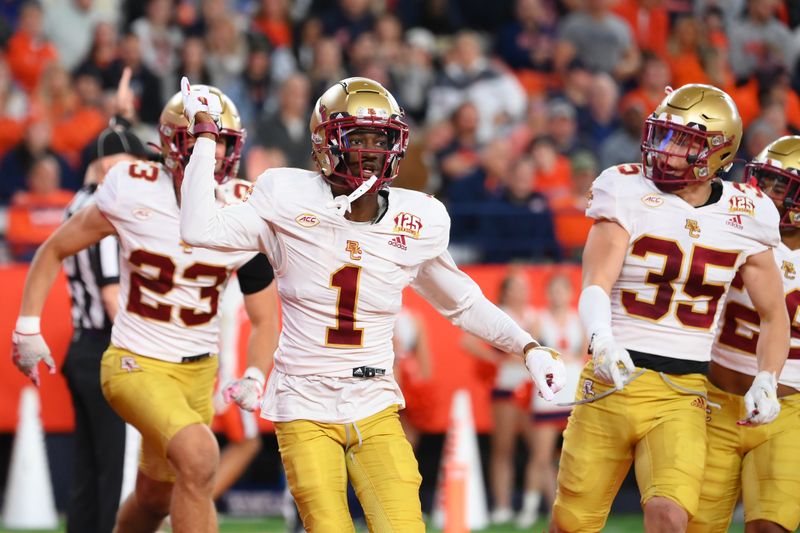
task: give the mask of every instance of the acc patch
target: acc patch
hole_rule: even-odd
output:
[[[151,209],[144,207],[135,207],[131,212],[134,217],[140,220],[146,220],[151,217],[153,213]]]
[[[642,203],[648,207],[655,208],[661,206],[664,202],[664,198],[658,194],[652,193],[646,195],[641,198]]]
[[[296,222],[300,225],[307,228],[314,227],[320,223],[319,219],[316,215],[308,213],[304,213],[299,215],[295,218]]]

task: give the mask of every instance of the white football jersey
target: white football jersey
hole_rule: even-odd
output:
[[[180,362],[182,358],[207,353],[217,353],[219,340],[218,309],[220,295],[233,271],[254,257],[254,252],[227,253],[188,246],[180,240],[179,209],[171,176],[162,165],[143,161],[119,163],[110,170],[96,193],[96,204],[116,229],[121,249],[119,310],[112,329],[112,343],[137,354],[172,362]]]
[[[778,229],[779,215],[772,201],[755,188],[723,181],[721,198],[716,203],[695,208],[676,195],[661,192],[652,182],[643,176],[640,164],[629,164],[608,168],[593,183],[587,216],[597,219],[607,219],[619,223],[630,235],[628,250],[621,272],[611,291],[612,324],[615,340],[627,349],[684,360],[707,362],[722,307],[720,303],[739,267],[749,256],[777,246],[780,240]]]
[[[183,235],[192,242],[220,250],[258,250],[267,254],[275,271],[282,310],[282,330],[260,415],[274,421],[305,419],[331,423],[344,423],[362,419],[393,404],[403,405],[403,397],[393,377],[393,332],[404,288],[410,285],[452,323],[510,353],[522,354],[532,337],[484,297],[476,283],[458,269],[447,251],[450,219],[443,205],[430,195],[391,187],[379,198],[386,210],[378,221],[360,223],[347,220],[330,206],[333,199],[331,188],[319,173],[289,168],[270,169],[259,177],[246,203],[215,210],[210,194],[215,146],[212,140],[201,138],[196,142],[182,188],[184,203],[181,213]]]
[[[402,290],[414,280],[421,265],[445,252],[449,237],[449,218],[441,202],[426,194],[397,188],[388,189],[388,210],[378,223],[352,223],[325,206],[331,199],[330,189],[317,173],[295,169],[277,169],[261,176],[248,201],[268,223],[272,241],[266,252],[275,270],[282,305],[283,327],[275,362],[276,369],[291,375],[320,375],[352,377],[362,365],[391,372],[393,361],[392,337],[395,319],[401,308]]]
[[[760,319],[744,287],[741,276],[737,276],[734,280],[728,295],[720,321],[718,334],[711,351],[712,360],[727,368],[753,376],[757,373],[756,347],[758,340]],[[778,382],[800,390],[800,316],[798,312],[800,308],[800,250],[791,250],[781,242],[775,250],[776,263],[781,272],[787,308],[791,323],[791,334],[789,355]]]

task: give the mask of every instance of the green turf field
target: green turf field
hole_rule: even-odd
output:
[[[284,533],[285,529],[282,519],[273,519],[251,520],[221,518],[220,533]],[[641,517],[640,515],[618,515],[610,518],[603,531],[607,533],[637,533],[643,531]],[[481,530],[490,533],[515,533],[522,531],[509,526],[499,526]],[[531,531],[538,532],[546,530],[546,523],[542,519]],[[733,524],[728,533],[739,533],[743,532],[742,524]],[[24,532],[16,530],[9,530],[0,528],[0,533],[34,533],[29,530]],[[47,533],[64,532],[60,530],[47,530],[39,533]],[[430,531],[438,531],[431,528]]]

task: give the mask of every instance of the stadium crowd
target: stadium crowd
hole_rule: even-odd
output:
[[[640,160],[644,119],[662,102],[666,87],[705,82],[725,90],[736,101],[745,129],[737,160],[725,178],[739,180],[745,164],[778,136],[800,133],[800,6],[788,0],[434,0],[150,0],[142,3],[119,0],[26,1],[2,3],[0,75],[0,262],[27,261],[60,223],[89,162],[97,157],[94,141],[114,113],[112,96],[124,69],[131,68],[136,110],[134,129],[143,140],[158,143],[160,111],[184,74],[194,82],[218,86],[237,106],[248,135],[239,176],[253,181],[264,169],[288,166],[313,169],[307,123],[318,95],[347,75],[375,79],[396,95],[414,132],[396,186],[427,191],[445,202],[452,217],[450,251],[458,263],[562,262],[578,260],[593,220],[584,216],[589,188],[601,169]],[[542,496],[552,501],[548,480],[525,484],[531,525]],[[508,480],[500,480],[491,488],[496,511],[503,492]],[[580,332],[574,338],[578,360],[587,340]],[[501,510],[501,521],[510,520],[510,501]],[[578,320],[563,306],[564,319]]]
[[[588,229],[584,196],[596,174],[610,165],[638,160],[642,122],[662,98],[665,86],[697,82],[714,84],[734,96],[746,129],[739,157],[746,161],[779,135],[800,130],[800,68],[800,10],[794,2],[775,0],[504,0],[489,3],[477,0],[296,0],[150,0],[144,3],[121,0],[28,1],[3,2],[0,70],[0,232],[4,235],[2,261],[26,260],[61,220],[62,210],[80,184],[89,145],[112,115],[110,100],[124,66],[132,67],[139,136],[157,143],[157,122],[164,101],[177,90],[179,75],[219,87],[240,109],[248,134],[241,174],[252,179],[265,167],[294,166],[312,168],[308,142],[308,118],[315,95],[347,75],[367,76],[382,83],[399,99],[415,132],[397,185],[426,190],[445,200],[453,217],[452,252],[458,262],[556,261],[578,257]]]

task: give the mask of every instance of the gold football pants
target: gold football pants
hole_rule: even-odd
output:
[[[563,532],[597,532],[603,529],[612,503],[633,461],[642,504],[656,496],[668,498],[679,504],[691,516],[697,510],[706,452],[706,421],[705,378],[699,374],[662,376],[651,370],[644,370],[642,374],[619,391],[591,402],[575,406],[569,418],[559,467],[557,496],[553,512],[553,520]],[[576,399],[590,399],[601,395],[613,387],[596,380],[591,361],[584,368]],[[686,392],[697,391],[699,395]]]
[[[797,448],[800,441],[800,393],[781,398],[781,413],[776,420],[768,424],[752,427],[740,426],[736,423],[747,416],[743,396],[727,393],[708,382],[709,399],[720,405],[722,409],[712,409],[708,426],[708,451],[699,509],[686,530],[693,533],[727,532],[741,488],[746,521],[763,520],[774,522],[793,532],[800,524],[800,453]]]
[[[421,478],[414,453],[402,430],[399,419],[397,405],[353,423],[343,424],[318,423],[308,420],[275,423],[276,433],[289,487],[297,505],[305,528],[312,533],[343,533],[355,531],[349,512],[347,500],[347,483],[349,479],[364,510],[370,531],[379,533],[400,532],[424,532],[425,528],[422,518],[419,491]]]
[[[184,427],[194,424],[210,424],[213,414],[212,396],[217,371],[218,359],[214,356],[190,363],[173,363],[139,355],[112,345],[104,353],[101,364],[101,385],[105,397],[115,411],[142,434],[142,449],[139,468],[149,477],[158,481],[175,482],[175,473],[166,456],[167,444]]]

